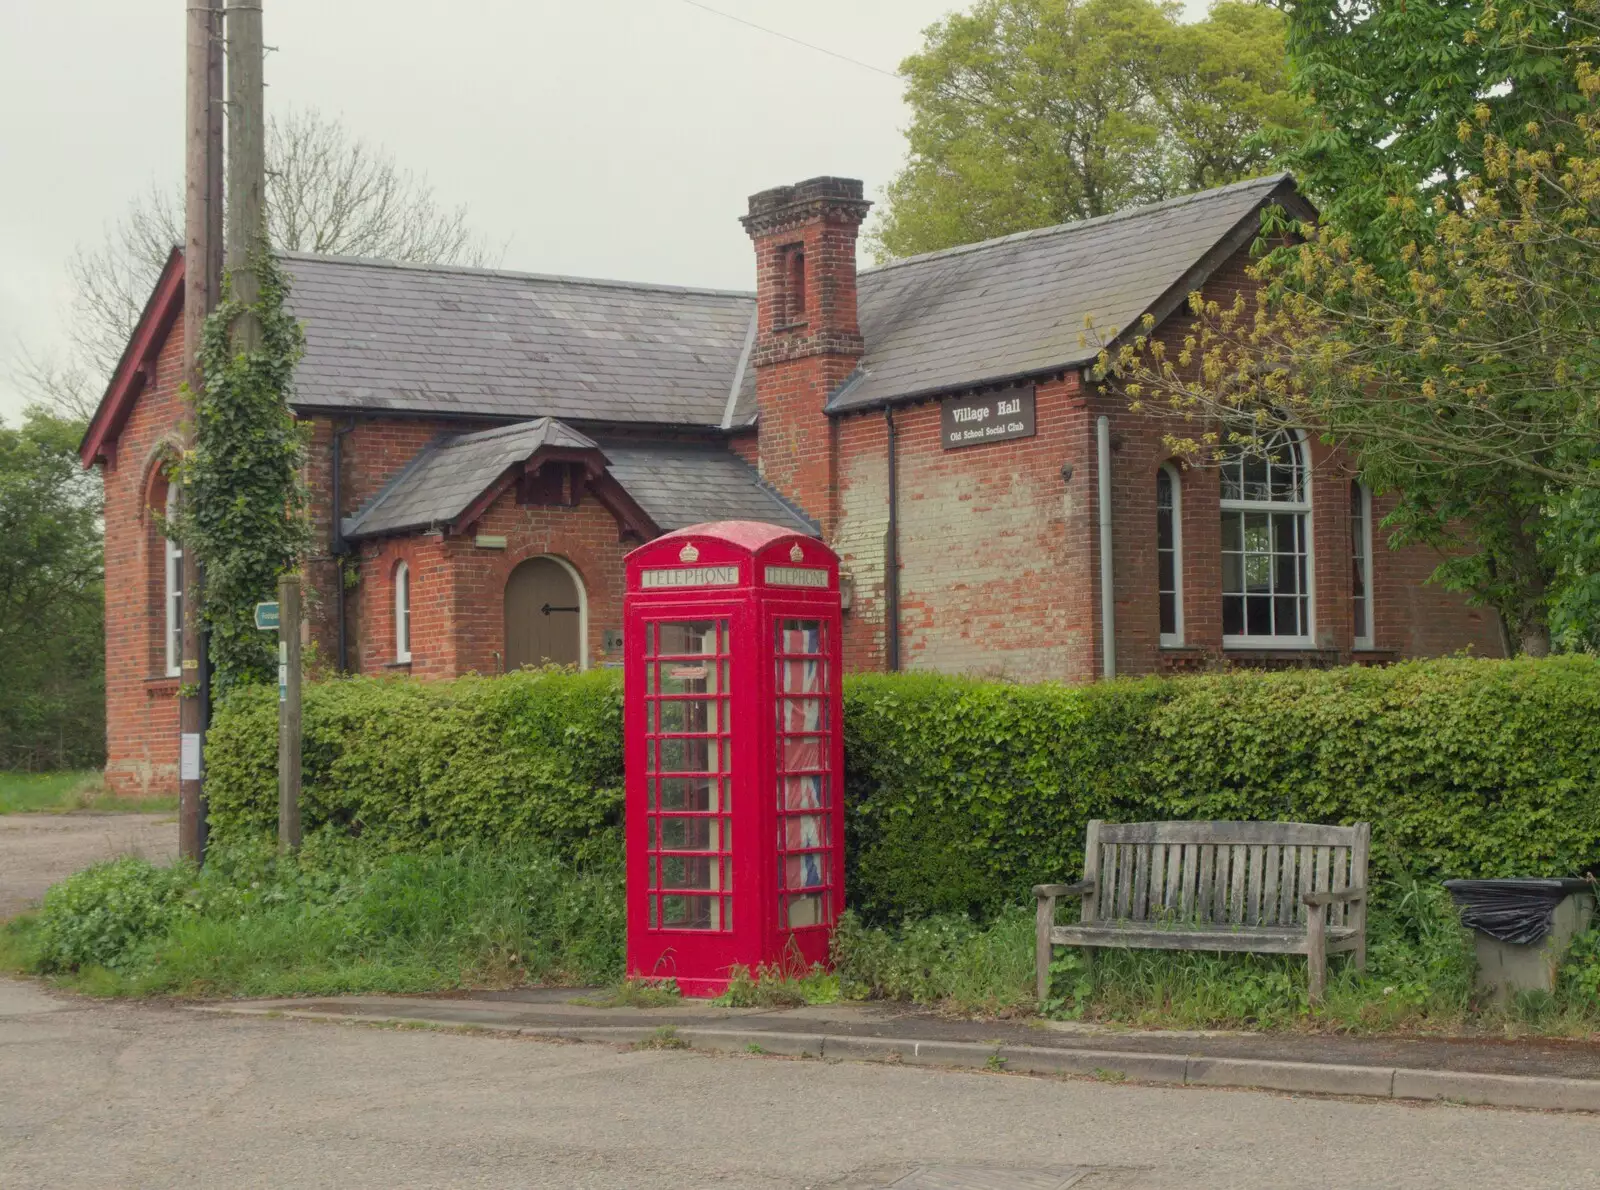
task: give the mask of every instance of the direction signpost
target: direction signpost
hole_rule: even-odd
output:
[[[254,622],[257,630],[278,632],[279,743],[278,765],[279,787],[279,847],[282,852],[298,849],[302,837],[300,810],[302,717],[301,712],[301,585],[298,575],[280,577],[278,602],[259,602],[255,608]]]

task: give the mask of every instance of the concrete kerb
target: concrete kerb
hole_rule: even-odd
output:
[[[1496,1107],[1600,1113],[1600,1080],[1230,1058],[1114,1050],[1073,1049],[981,1043],[679,1025],[657,1026],[599,1026],[472,1024],[464,1028],[509,1033],[531,1038],[622,1045],[659,1041],[665,1027],[688,1048],[707,1051],[979,1069],[1029,1074],[1091,1077],[1103,1080],[1408,1100],[1439,1101]],[[206,1005],[200,1011],[235,1015],[452,1029],[464,1027],[447,1021],[393,1014],[351,1013],[254,1006]]]

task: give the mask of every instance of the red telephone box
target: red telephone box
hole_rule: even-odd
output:
[[[711,996],[724,991],[732,966],[778,965],[787,970],[827,961],[833,924],[843,910],[842,721],[840,702],[840,601],[837,556],[816,539],[759,522],[719,522],[669,533],[627,555],[624,635],[628,968],[629,976],[675,980],[686,995]]]

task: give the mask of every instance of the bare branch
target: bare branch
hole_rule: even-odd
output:
[[[308,109],[271,118],[267,132],[267,212],[269,236],[276,249],[444,264],[493,265],[502,253],[472,230],[465,208],[441,205],[426,177],[401,169],[386,150],[352,134],[340,120]],[[97,245],[78,247],[66,263],[73,292],[69,309],[70,352],[62,359],[46,359],[21,350],[11,367],[23,389],[42,403],[77,417],[91,414],[128,341],[170,250],[183,239],[181,190],[153,184],[135,199]]]

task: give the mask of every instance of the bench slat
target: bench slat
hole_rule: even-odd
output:
[[[1333,891],[1341,891],[1348,886],[1347,873],[1350,848],[1333,848],[1332,853],[1332,866],[1328,888]],[[1342,927],[1347,924],[1348,903],[1336,902],[1331,907],[1330,926]]]
[[[1227,847],[1216,847],[1215,852],[1213,898],[1211,921],[1224,924],[1228,919],[1228,904],[1227,900],[1230,883],[1229,866],[1231,858],[1231,849]]]
[[[1275,924],[1278,919],[1278,901],[1282,859],[1280,846],[1270,843],[1265,849],[1264,881],[1262,895],[1261,913],[1257,923],[1265,926]]]
[[[1091,821],[1087,830],[1085,853],[1084,879],[1093,885],[1080,901],[1080,920],[1085,923],[1093,923],[1100,915],[1098,909],[1103,891],[1101,861],[1101,845],[1098,835],[1099,821]]]
[[[1353,845],[1357,828],[1304,823],[1285,823],[1250,821],[1221,821],[1217,822],[1166,822],[1102,824],[1100,838],[1103,843],[1134,844],[1177,843],[1221,843],[1347,846]]]
[[[1297,923],[1304,924],[1306,920],[1306,907],[1299,898],[1314,889],[1312,884],[1316,862],[1315,853],[1316,849],[1310,846],[1301,846],[1299,859],[1300,865],[1298,894],[1294,900],[1295,919]]]
[[[1244,918],[1244,893],[1246,870],[1246,848],[1242,845],[1231,845],[1230,863],[1229,921],[1235,925],[1242,925]]]
[[[1253,845],[1248,848],[1248,859],[1249,867],[1245,923],[1257,928],[1262,924],[1261,915],[1261,897],[1265,849],[1264,845]]]
[[[1110,927],[1062,926],[1052,930],[1051,940],[1053,944],[1141,949],[1194,950],[1292,954],[1305,953],[1307,934],[1302,931],[1255,929],[1232,931],[1202,930],[1168,930],[1127,926]],[[1328,930],[1328,950],[1336,952],[1354,942],[1354,931],[1346,929]]]
[[[1292,846],[1285,846],[1282,850],[1282,868],[1279,893],[1277,924],[1284,926],[1291,925],[1295,920],[1294,905],[1294,895],[1296,884],[1298,849]]]

